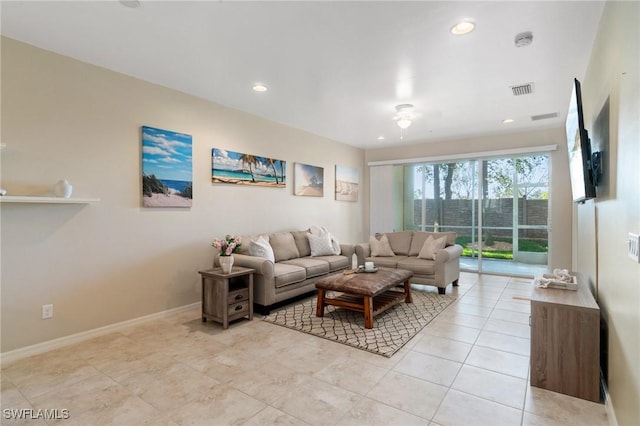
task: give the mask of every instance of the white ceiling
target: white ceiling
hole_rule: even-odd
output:
[[[584,77],[604,3],[591,1],[443,2],[325,2],[227,2],[144,1],[135,10],[116,2],[6,2],[1,3],[1,34],[55,52],[165,86],[358,147],[367,148],[563,126],[571,92],[572,79]],[[417,116],[401,141],[400,130],[393,120],[397,103],[414,103]],[[466,36],[452,36],[449,28],[464,18],[476,22],[476,30]],[[534,94],[514,97],[509,86],[534,82]],[[534,43],[525,47],[514,47],[516,33],[532,31]],[[531,116],[556,112],[559,117],[532,122]],[[255,82],[263,82],[270,90],[258,94],[250,89]],[[513,118],[515,123],[501,124],[504,118]]]

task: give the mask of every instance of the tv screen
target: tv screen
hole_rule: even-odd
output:
[[[582,202],[588,199],[595,198],[596,194],[595,187],[591,171],[591,151],[588,133],[584,126],[580,81],[574,78],[574,84],[570,103],[566,123],[567,142],[569,161],[569,169],[571,182],[573,202]]]

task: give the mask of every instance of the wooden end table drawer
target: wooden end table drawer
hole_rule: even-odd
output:
[[[233,291],[229,292],[227,300],[227,302],[229,305],[237,303],[248,300],[249,298],[249,292],[248,288],[242,288],[244,289],[240,289]]]

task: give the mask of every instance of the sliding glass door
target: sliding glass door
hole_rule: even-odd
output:
[[[549,176],[548,157],[543,155],[436,163],[422,163],[402,166],[403,196],[403,229],[427,231],[456,231],[458,244],[463,246],[462,269],[472,271],[523,275],[527,276],[536,275],[547,268],[548,228],[548,180]]]

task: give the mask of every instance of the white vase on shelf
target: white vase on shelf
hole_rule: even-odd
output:
[[[54,189],[54,193],[56,197],[65,198],[70,198],[72,193],[72,185],[66,180],[60,180],[55,184]]]
[[[224,274],[228,274],[231,272],[234,260],[233,255],[228,255],[230,256],[220,256],[219,258],[219,262],[221,267]]]

